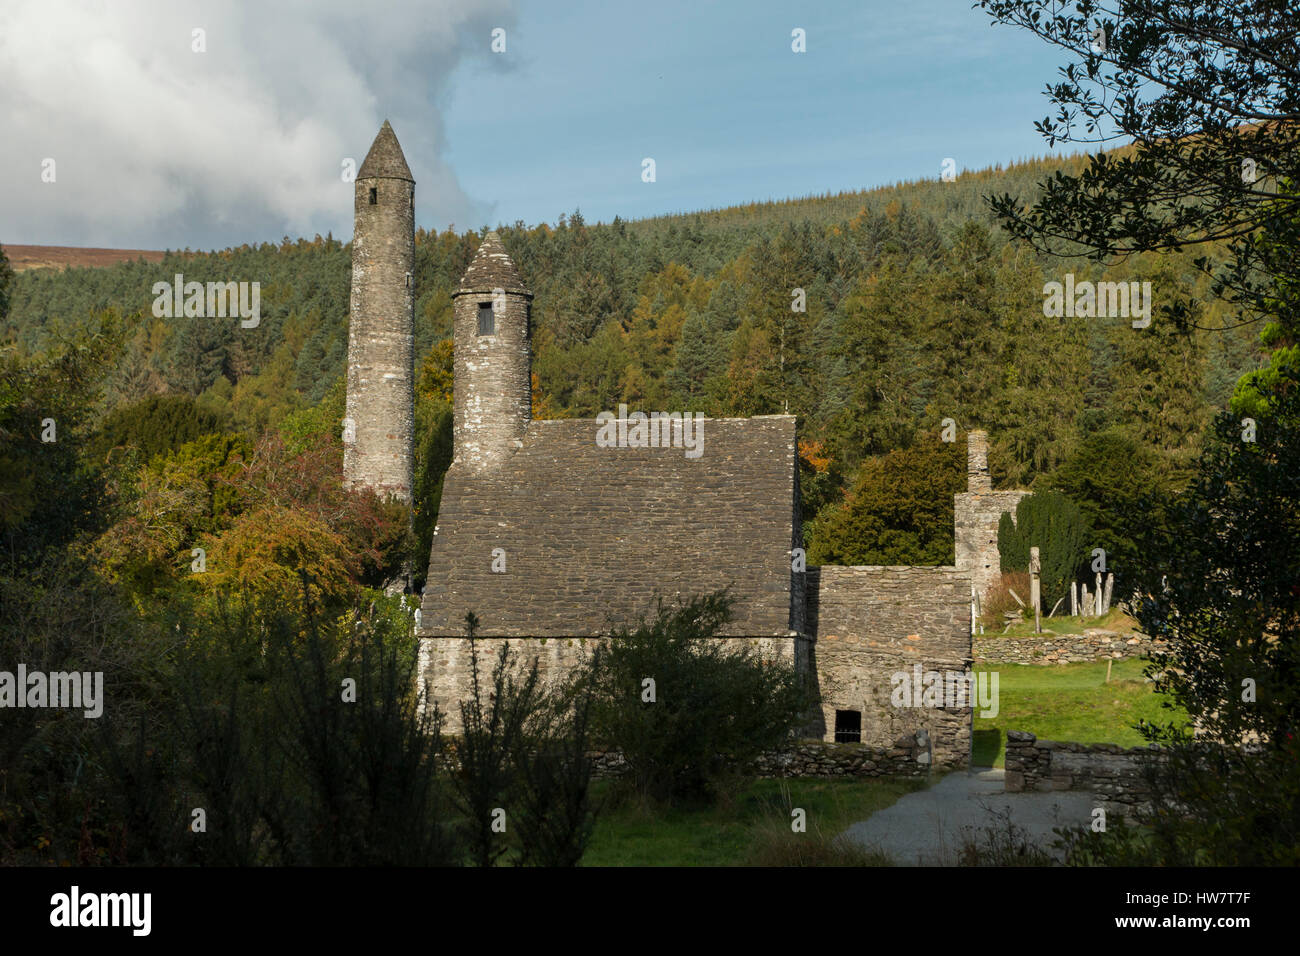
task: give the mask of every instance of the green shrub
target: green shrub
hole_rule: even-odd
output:
[[[660,605],[655,618],[613,631],[605,652],[586,661],[579,674],[579,686],[587,685],[593,695],[593,734],[601,743],[620,751],[627,764],[626,783],[650,799],[672,803],[695,799],[711,801],[751,772],[758,756],[784,745],[806,721],[813,699],[809,686],[791,664],[763,659],[747,642],[717,639],[730,615],[731,600],[722,593],[692,598],[677,608]]]
[[[490,676],[491,686],[486,703],[480,677],[478,643],[475,636],[478,620],[471,612],[466,618],[471,664],[471,694],[459,704],[463,729],[456,745],[456,770],[454,784],[457,806],[466,818],[466,833],[471,859],[478,866],[493,866],[506,851],[501,815],[509,803],[515,783],[512,755],[526,745],[529,728],[543,706],[537,659],[519,676],[511,666],[509,644],[504,641]]]
[[[149,865],[449,865],[460,861],[439,769],[441,713],[423,705],[416,688],[414,649],[405,615],[379,604],[343,615],[325,613],[306,586],[303,600],[295,604],[216,599],[178,630],[179,645],[170,669],[171,691],[157,696],[145,714],[129,724],[107,710],[101,724],[102,739],[92,763],[105,769],[93,787],[107,807],[103,838],[112,862]],[[195,832],[193,810],[203,809],[206,828]]]
[[[1041,593],[1044,613],[1048,612],[1058,600],[1068,594],[1070,585],[1088,565],[1091,547],[1089,526],[1078,506],[1063,494],[1051,490],[1027,496],[1018,503],[1014,523],[1008,513],[1003,514],[999,523],[998,542],[1002,572],[1024,572],[1028,570],[1031,547],[1039,547],[1041,566]],[[1026,602],[1029,595],[1021,595]]]
[[[588,750],[592,696],[591,687],[547,688],[541,684],[537,657],[521,668],[514,665],[509,644],[503,641],[490,677],[485,701],[476,631],[479,621],[472,613],[465,616],[471,663],[471,694],[460,705],[462,732],[456,743],[454,786],[457,806],[464,815],[470,859],[479,866],[493,866],[513,847],[519,865],[576,866],[582,857],[596,819],[589,795],[593,767]]]

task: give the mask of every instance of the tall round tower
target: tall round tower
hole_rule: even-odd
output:
[[[531,417],[530,311],[532,297],[495,231],[485,237],[454,295],[454,464],[469,473],[488,472],[499,468],[508,460],[522,438]]]
[[[414,434],[413,352],[414,182],[391,125],[385,120],[355,179],[355,226],[352,247],[353,264],[350,307],[346,416],[344,424],[344,482],[349,487],[370,487],[380,495],[410,501],[413,482]]]

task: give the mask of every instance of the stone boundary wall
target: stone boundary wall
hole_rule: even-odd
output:
[[[1091,792],[1105,802],[1132,807],[1149,802],[1150,793],[1141,771],[1143,761],[1160,757],[1158,748],[1147,746],[1126,749],[1112,744],[1086,744],[1038,740],[1031,732],[1007,731],[1004,788],[1006,792],[1055,791],[1066,790]]]
[[[1111,659],[1148,657],[1153,649],[1163,647],[1163,643],[1140,633],[1124,634],[1098,629],[1089,629],[1080,634],[1052,635],[1046,634],[1028,637],[1004,637],[992,634],[978,635],[973,639],[973,653],[976,664],[990,662],[1041,665],[1063,664]]]
[[[912,735],[903,735],[889,748],[872,747],[865,744],[839,743],[820,741],[801,741],[785,753],[765,756],[759,763],[760,777],[924,776],[932,769],[964,769],[970,760],[939,749],[932,752],[926,735],[919,733]]]
[[[966,761],[954,761],[941,754],[932,754],[924,735],[901,736],[892,747],[880,748],[863,744],[839,743],[811,740],[798,741],[787,751],[761,756],[758,765],[758,776],[766,778],[797,777],[868,777],[889,776],[918,777],[927,775],[932,768],[943,770],[965,768]],[[592,754],[595,765],[595,777],[617,777],[623,771],[623,758],[617,751]]]

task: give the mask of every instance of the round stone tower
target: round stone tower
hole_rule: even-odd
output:
[[[485,237],[454,295],[454,463],[465,472],[482,473],[499,469],[517,449],[531,417],[530,309],[532,297],[495,231]]]
[[[377,494],[410,501],[413,482],[414,396],[413,391],[414,229],[413,206],[414,182],[391,125],[385,120],[355,179],[355,226],[352,247],[353,265],[350,306],[347,391],[344,427],[344,482],[349,487],[371,487]]]

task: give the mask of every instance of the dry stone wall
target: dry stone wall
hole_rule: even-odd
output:
[[[1059,635],[1039,635],[1031,637],[1005,637],[993,635],[976,636],[973,641],[975,662],[981,664],[988,662],[1046,665],[1146,657],[1164,644],[1139,633],[1125,634],[1099,629],[1087,629],[1081,634]]]
[[[759,761],[759,775],[764,777],[925,776],[938,766],[945,767],[928,758],[933,754],[924,737],[914,734],[902,736],[890,747],[874,747],[863,744],[841,743],[822,741],[802,741],[782,753],[766,755]]]
[[[808,740],[800,741],[783,751],[762,756],[757,765],[758,776],[770,778],[791,777],[874,777],[883,776],[924,777],[934,769],[934,765],[927,757],[930,750],[913,735],[901,738],[892,747],[880,748],[857,744]],[[592,754],[596,776],[613,777],[623,773],[626,765],[620,753],[613,751]]]
[[[1029,732],[1007,731],[1004,784],[1006,792],[1057,791],[1069,790],[1090,792],[1106,803],[1134,808],[1147,804],[1150,799],[1150,790],[1142,771],[1145,762],[1160,758],[1160,751],[1153,746],[1126,749],[1112,744],[1086,744],[1040,740]]]

